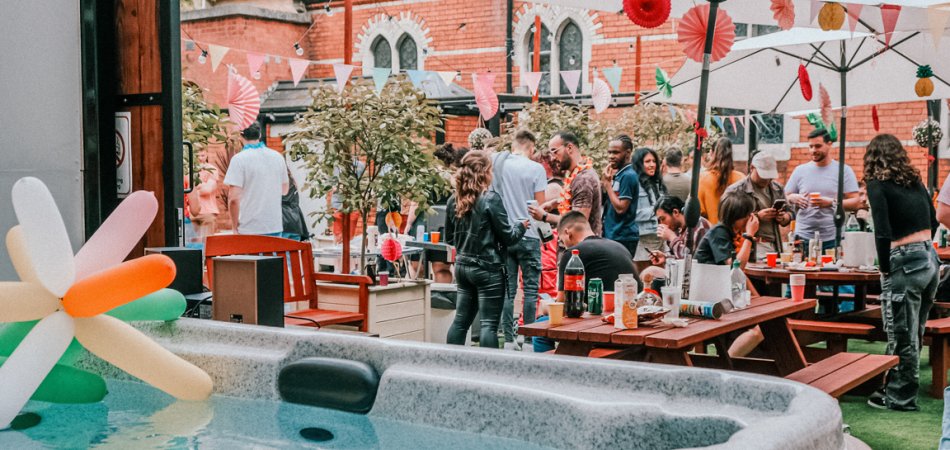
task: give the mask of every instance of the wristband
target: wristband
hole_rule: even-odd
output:
[[[549,213],[545,212],[544,215],[543,215],[541,220],[545,222],[547,222],[548,214]]]
[[[741,236],[745,239],[751,242],[755,242],[755,238],[747,233],[742,233]]]

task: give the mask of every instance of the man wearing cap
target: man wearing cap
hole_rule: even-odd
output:
[[[755,213],[760,221],[760,225],[756,247],[756,259],[765,258],[766,254],[772,252],[781,252],[782,246],[780,227],[786,226],[791,222],[792,216],[785,202],[786,198],[782,185],[774,181],[778,176],[777,165],[773,156],[765,152],[759,152],[753,157],[749,176],[730,186],[726,189],[726,193],[733,192],[744,193],[753,199],[756,206]]]

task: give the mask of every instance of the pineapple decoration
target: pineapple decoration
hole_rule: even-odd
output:
[[[838,3],[825,3],[819,12],[818,19],[818,23],[823,31],[839,30],[843,26],[845,19],[845,9]]]
[[[918,80],[915,85],[915,90],[918,97],[928,97],[934,93],[934,84],[930,78],[934,75],[930,65],[923,65],[918,67],[917,74]]]

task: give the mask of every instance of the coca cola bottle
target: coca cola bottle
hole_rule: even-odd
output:
[[[571,250],[572,254],[565,269],[563,285],[565,296],[564,312],[567,317],[572,318],[579,318],[586,309],[585,270],[583,263],[580,258],[578,250]]]

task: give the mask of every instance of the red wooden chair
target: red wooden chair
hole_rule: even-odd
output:
[[[285,314],[285,325],[313,326],[318,327],[340,324],[359,326],[360,331],[367,331],[367,323],[369,287],[372,283],[370,277],[357,275],[346,275],[314,272],[312,248],[310,243],[269,236],[247,235],[221,235],[207,237],[205,249],[208,282],[209,286],[213,286],[213,258],[222,256],[245,255],[280,256],[284,258],[284,303],[307,301],[310,308]],[[338,311],[319,308],[316,285],[317,281],[359,285],[359,312]]]

